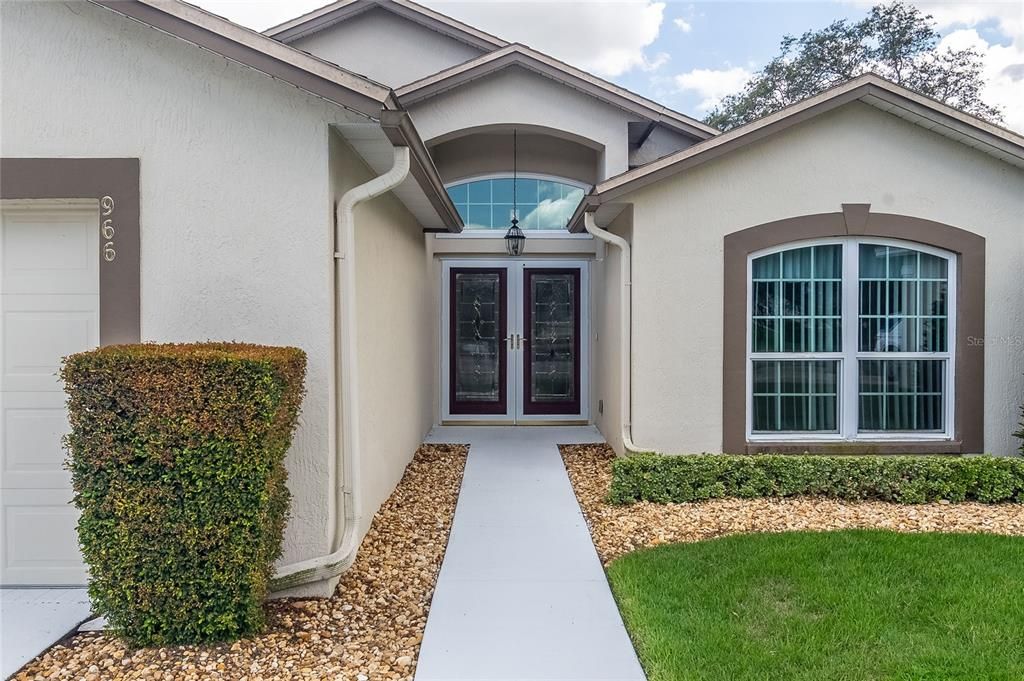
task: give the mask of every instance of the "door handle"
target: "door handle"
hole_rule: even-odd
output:
[[[513,333],[504,338],[503,342],[509,343],[509,350],[517,350],[522,349],[522,344],[525,344],[529,339],[523,337],[521,334]]]

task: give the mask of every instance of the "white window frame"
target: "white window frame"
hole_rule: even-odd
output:
[[[867,237],[839,237],[796,241],[748,254],[746,264],[746,435],[749,442],[831,442],[950,441],[954,437],[957,301],[957,255],[945,250],[903,240]],[[841,245],[843,269],[842,286],[842,352],[803,353],[785,352],[768,352],[756,353],[752,352],[753,280],[753,262],[756,258],[790,250],[823,245]],[[904,248],[939,257],[947,260],[947,350],[943,352],[865,352],[859,350],[859,247],[864,244]],[[859,361],[871,359],[936,359],[945,361],[943,401],[945,432],[914,431],[858,432],[859,381],[858,370]],[[773,360],[838,360],[837,393],[837,408],[838,432],[794,431],[753,432],[753,362]]]
[[[438,239],[497,238],[503,238],[507,230],[494,228],[488,229],[474,229],[468,228],[459,233],[440,233],[435,235]],[[587,232],[573,233],[566,228],[556,229],[537,229],[523,230],[528,238],[571,238],[592,239],[591,235]],[[518,172],[516,176],[520,179],[532,179],[550,181],[572,186],[582,190],[585,194],[590,190],[591,186],[573,179],[542,173]],[[482,174],[467,177],[443,184],[446,191],[452,186],[485,180],[502,179],[512,179],[511,171]]]

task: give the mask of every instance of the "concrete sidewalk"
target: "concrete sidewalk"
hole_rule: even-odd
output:
[[[2,588],[0,592],[0,677],[5,679],[65,635],[73,630],[90,615],[91,607],[85,588]]]
[[[517,679],[641,680],[645,678],[622,622],[556,445],[603,441],[594,427],[437,427],[428,436],[428,443],[469,443],[471,447],[450,538],[431,607],[416,672],[417,681]]]

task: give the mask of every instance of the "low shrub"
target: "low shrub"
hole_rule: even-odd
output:
[[[109,346],[65,358],[61,373],[67,394],[71,432],[66,438],[76,506],[81,510],[78,532],[83,555],[90,571],[89,593],[98,612],[106,616],[114,630],[134,646],[225,641],[259,631],[265,622],[262,605],[281,545],[289,503],[284,458],[289,447],[303,394],[306,358],[300,349],[224,343]]]
[[[691,502],[724,497],[775,497],[818,496],[849,500],[877,500],[911,504],[943,500],[993,503],[1024,500],[1024,459],[1018,457],[864,456],[716,455],[711,454],[670,456],[643,454],[616,459],[613,463],[613,477],[609,495],[609,503],[620,504],[647,501],[660,503]]]

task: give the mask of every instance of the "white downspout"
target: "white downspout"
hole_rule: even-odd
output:
[[[334,400],[334,452],[336,476],[341,475],[335,490],[333,549],[330,554],[305,560],[279,568],[273,580],[272,590],[279,591],[302,584],[329,579],[336,576],[351,566],[355,558],[359,543],[359,527],[362,521],[362,511],[359,482],[360,472],[360,455],[357,353],[356,277],[354,208],[360,203],[392,190],[408,177],[410,170],[410,152],[408,147],[395,147],[393,165],[389,171],[365,183],[349,189],[339,200],[336,207],[334,289],[335,321],[334,361],[332,366],[337,394]]]
[[[597,226],[594,213],[588,210],[584,215],[585,230],[596,238],[619,249],[621,255],[620,264],[620,338],[621,436],[626,453],[650,452],[650,448],[637,448],[632,439],[631,412],[631,301],[632,295],[631,266],[631,248],[629,242],[623,238]]]

